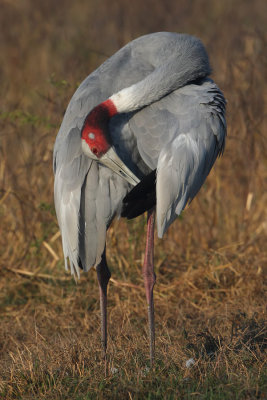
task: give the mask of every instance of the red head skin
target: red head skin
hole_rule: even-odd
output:
[[[92,153],[99,158],[108,151],[111,146],[111,141],[108,130],[108,124],[110,119],[117,113],[117,109],[112,101],[109,99],[95,107],[87,116],[82,130],[82,139],[86,141]]]

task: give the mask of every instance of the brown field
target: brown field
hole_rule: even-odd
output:
[[[267,228],[266,208],[267,198],[267,157],[266,134],[267,65],[266,50],[267,2],[263,0],[198,0],[143,0],[129,1],[63,0],[58,1],[0,0],[0,272],[0,399],[267,399],[266,356],[266,304]],[[189,33],[201,37],[208,50],[213,70],[213,77],[227,97],[228,138],[224,155],[217,163],[197,197],[183,214],[172,226],[163,240],[156,240],[155,258],[157,278],[155,289],[156,325],[156,364],[154,370],[149,369],[149,355],[146,318],[146,305],[141,272],[144,249],[145,215],[133,221],[115,221],[108,234],[108,259],[113,278],[109,288],[109,328],[108,347],[110,371],[105,379],[101,354],[98,291],[95,271],[82,275],[78,283],[64,270],[61,243],[53,202],[52,152],[55,138],[68,102],[79,82],[125,43],[142,34],[163,30]],[[185,363],[190,357],[196,361],[192,368],[186,368]]]

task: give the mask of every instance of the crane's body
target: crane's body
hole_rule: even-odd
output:
[[[68,258],[72,273],[79,274],[79,268],[86,270],[103,264],[108,283],[108,270],[105,259],[106,232],[114,217],[122,215],[130,218],[146,210],[156,208],[158,236],[162,237],[165,231],[197,193],[205,180],[217,157],[223,150],[226,133],[225,110],[225,101],[222,93],[213,81],[208,78],[210,71],[208,57],[204,48],[199,40],[188,35],[161,32],[144,36],[129,43],[107,60],[84,80],[74,94],[69,104],[56,140],[54,151],[55,193],[55,205],[62,236],[63,248],[66,265]],[[143,195],[145,206],[140,206]]]

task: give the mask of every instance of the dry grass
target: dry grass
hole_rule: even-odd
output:
[[[264,0],[250,1],[163,1],[107,2],[61,0],[56,3],[51,0],[44,2],[2,0],[0,18],[0,92],[0,270],[0,326],[0,396],[4,399],[27,399],[158,398],[245,399],[266,398],[266,281],[266,200],[267,159],[266,154],[266,26],[267,4]],[[53,203],[53,181],[51,163],[54,140],[66,106],[77,84],[108,56],[129,40],[141,34],[160,30],[184,31],[200,36],[208,48],[216,80],[228,98],[228,140],[224,157],[218,161],[201,192],[181,218],[174,223],[163,241],[156,240],[156,261],[157,283],[155,290],[157,342],[157,360],[154,372],[148,369],[148,348],[146,326],[146,306],[141,274],[145,217],[130,222],[116,221],[110,230],[108,241],[108,257],[113,276],[109,291],[109,349],[111,373],[104,379],[100,352],[98,294],[95,272],[84,274],[77,286],[63,267],[61,243]],[[196,361],[193,367],[186,368],[185,363],[190,357]]]

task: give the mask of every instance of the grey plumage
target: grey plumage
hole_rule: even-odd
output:
[[[115,94],[122,111],[111,119],[109,129],[114,148],[122,160],[140,180],[152,170],[157,168],[157,220],[158,234],[161,238],[168,227],[198,192],[219,154],[223,151],[226,132],[225,111],[225,101],[222,93],[212,80],[208,78],[210,68],[207,53],[199,40],[188,35],[169,33],[157,33],[144,36],[129,43],[110,58],[84,80],[74,94],[69,104],[56,140],[54,151],[55,195],[55,205],[62,236],[64,256],[69,259],[72,273],[79,273],[79,262],[85,271],[99,263],[105,247],[106,230],[116,215],[120,215],[123,198],[132,187],[127,181],[96,160],[91,159],[83,153],[81,145],[81,131],[86,117],[93,108]]]

